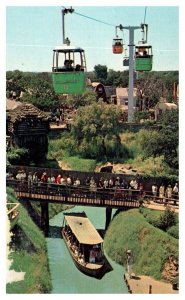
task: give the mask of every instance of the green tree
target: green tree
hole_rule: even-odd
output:
[[[178,125],[178,110],[171,110],[163,113],[163,114],[160,121],[161,121],[161,125],[162,127],[160,131],[150,131],[142,130],[140,133],[140,145],[143,151],[145,157],[155,156],[164,156],[164,161],[171,167],[177,170],[178,168],[178,148],[179,144]]]
[[[47,72],[38,73],[28,72],[22,72],[18,70],[13,71],[7,71],[6,76],[7,81],[6,85],[7,95],[9,97],[12,91],[16,92],[17,97],[20,97],[21,91],[25,93],[21,99],[23,102],[27,102],[31,103],[39,108],[43,110],[49,110],[58,107],[60,103],[58,95],[55,94],[52,86],[51,77]]]
[[[90,105],[97,101],[97,97],[95,92],[90,90],[86,90],[82,95],[71,95],[64,101],[66,105],[72,106],[76,108],[79,108],[81,106]]]
[[[178,169],[179,164],[178,161],[179,138],[179,124],[178,119],[179,121],[178,113],[178,109],[173,109],[175,110],[170,110],[165,112],[161,117],[161,120],[162,128],[160,132],[160,137],[158,141],[159,145],[159,151],[161,150],[164,156],[164,158],[167,164],[171,167]]]
[[[98,64],[99,65],[95,65],[94,67],[95,75],[98,81],[99,81],[103,84],[105,84],[107,77],[107,73],[108,75],[107,70],[107,66]]]
[[[169,103],[173,100],[173,88],[174,82],[178,83],[179,79],[178,78],[178,71],[170,71],[166,72],[160,71],[162,72],[154,72],[139,74],[139,75],[136,80],[136,83],[138,98],[141,102],[141,109],[142,111],[145,107],[152,108],[156,105],[160,98],[161,97],[166,98]]]
[[[119,125],[118,121],[120,113],[120,110],[116,106],[112,105],[107,105],[101,102],[95,104],[79,108],[73,122],[72,126],[71,131],[73,138],[76,142],[77,148],[81,154],[85,157],[92,158],[107,156],[116,156],[118,157],[121,151],[121,141],[119,135]]]

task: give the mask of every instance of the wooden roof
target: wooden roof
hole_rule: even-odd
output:
[[[22,105],[22,102],[12,99],[6,99],[6,109],[8,110],[12,110],[16,108],[21,105]]]
[[[79,242],[79,243],[84,244],[94,245],[96,244],[103,243],[103,240],[95,228],[85,214],[86,213],[66,213],[65,212],[64,217],[72,231],[75,236]]]
[[[42,111],[33,105],[29,103],[22,103],[22,104],[15,108],[6,114],[10,117],[10,118],[13,123],[19,120],[21,121],[22,119],[29,118],[38,118],[47,120],[48,118],[47,114]]]

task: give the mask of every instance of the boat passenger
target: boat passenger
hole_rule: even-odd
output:
[[[80,254],[78,260],[80,264],[84,265],[85,264],[84,255]]]
[[[74,254],[75,257],[78,257],[78,252],[77,247],[75,247]]]
[[[96,254],[94,249],[91,249],[90,251],[89,262],[91,263],[95,263]]]

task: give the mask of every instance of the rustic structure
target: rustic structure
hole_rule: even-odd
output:
[[[166,100],[161,98],[159,102],[156,104],[154,112],[155,114],[155,120],[158,120],[161,115],[167,110],[177,109],[179,107],[174,103],[169,103],[165,101]]]
[[[108,103],[112,103],[112,102],[116,104],[116,89],[114,87],[108,86],[104,86],[102,83],[98,82],[93,82],[90,84],[88,84],[88,88],[94,91],[97,95],[97,99],[102,98],[104,102]]]
[[[29,149],[30,160],[36,161],[40,161],[45,159],[48,149],[48,140],[47,135],[49,131],[49,120],[47,115],[43,112],[31,104],[27,103],[23,103],[14,109],[8,111],[7,114],[7,127],[6,125],[7,134],[10,138],[11,144],[15,145],[21,148],[22,147]]]

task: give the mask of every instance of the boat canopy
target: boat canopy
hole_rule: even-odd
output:
[[[84,244],[94,245],[98,244],[103,243],[103,240],[95,228],[85,214],[70,213],[68,214],[64,214],[64,217],[67,223],[75,236],[79,242],[79,243]]]

